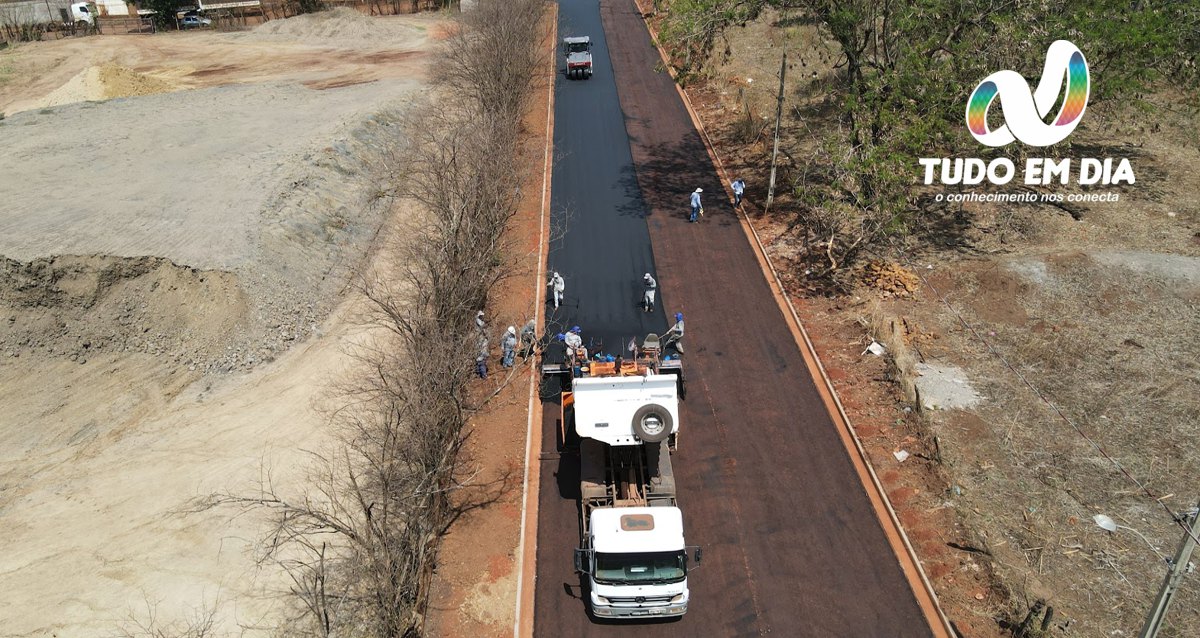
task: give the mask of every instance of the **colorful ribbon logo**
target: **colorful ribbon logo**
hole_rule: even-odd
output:
[[[1087,63],[1081,51],[1071,41],[1059,40],[1052,43],[1047,51],[1045,65],[1038,87],[1031,95],[1028,84],[1020,74],[1010,70],[1002,70],[987,76],[973,91],[967,105],[966,118],[969,130],[980,143],[994,147],[1004,146],[1017,139],[1030,146],[1049,146],[1064,140],[1077,126],[1085,110],[1090,90],[1090,77]],[[987,122],[987,110],[998,95],[1005,124],[994,130],[989,130]],[[1058,100],[1064,76],[1066,80],[1066,93],[1059,112],[1050,125],[1043,120]]]

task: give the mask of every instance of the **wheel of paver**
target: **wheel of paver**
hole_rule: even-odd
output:
[[[656,443],[665,440],[670,434],[673,427],[673,423],[671,415],[667,409],[657,404],[648,404],[641,407],[633,416],[632,423],[634,434],[643,442]]]

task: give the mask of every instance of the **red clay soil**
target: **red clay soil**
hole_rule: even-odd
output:
[[[1004,635],[996,620],[1008,597],[993,588],[987,557],[976,561],[976,553],[983,544],[975,542],[954,511],[947,503],[949,485],[936,464],[936,445],[920,433],[915,412],[904,410],[907,406],[888,374],[884,358],[861,354],[870,341],[855,318],[863,314],[862,306],[852,307],[846,299],[793,297],[793,302],[842,401],[844,407],[935,590],[941,606],[961,635],[967,638],[1000,638]],[[893,453],[902,449],[911,455],[899,463]]]

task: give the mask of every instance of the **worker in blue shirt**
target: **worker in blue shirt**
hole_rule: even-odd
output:
[[[745,183],[739,176],[731,182],[731,189],[734,195],[734,206],[736,207],[740,205],[743,198],[745,187]]]
[[[684,335],[684,318],[683,313],[677,312],[674,316],[676,322],[666,334],[666,340],[663,347],[673,346],[677,353],[683,354],[684,350],[681,341]]]

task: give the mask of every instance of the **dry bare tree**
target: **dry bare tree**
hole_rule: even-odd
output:
[[[0,27],[3,31],[4,39],[11,41],[24,42],[41,40],[47,25],[40,21],[33,7],[25,3],[5,3],[0,5]],[[49,16],[52,21],[53,16]]]

